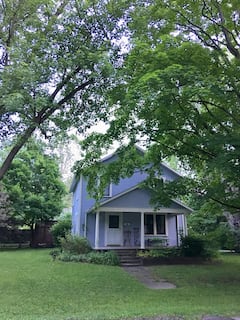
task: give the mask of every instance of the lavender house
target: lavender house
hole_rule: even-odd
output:
[[[139,183],[146,179],[146,174],[137,170],[130,178],[121,179],[117,185],[113,184],[109,185],[102,200],[96,211],[94,208],[95,200],[88,195],[87,188],[87,178],[82,176],[78,179],[75,178],[70,189],[73,194],[72,221],[72,232],[76,235],[87,237],[93,248],[97,249],[120,248],[146,248],[161,244],[161,245],[176,246],[180,244],[180,234],[187,234],[186,214],[190,213],[192,210],[178,200],[172,200],[170,207],[162,207],[156,211],[150,204],[150,191],[139,188]],[[179,177],[178,173],[162,163],[161,170],[163,179],[171,181]],[[101,160],[105,163],[111,162],[115,160],[117,156],[115,153]]]

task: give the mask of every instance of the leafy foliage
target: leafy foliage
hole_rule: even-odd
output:
[[[101,252],[92,251],[92,249],[87,239],[83,237],[75,236],[76,235],[67,234],[64,238],[60,238],[60,242],[61,250],[54,250],[50,253],[55,261],[56,258],[62,261],[69,262],[79,262],[99,264],[108,265],[119,265],[119,259],[116,253],[111,251]]]
[[[111,2],[75,1],[35,0],[19,1],[5,0],[0,3],[1,18],[0,23],[0,91],[1,98],[0,109],[0,141],[10,146],[9,152],[2,164],[0,171],[1,180],[13,159],[22,147],[35,132],[41,133],[45,138],[52,138],[64,135],[69,127],[75,127],[79,132],[83,132],[99,118],[105,119],[107,115],[107,104],[103,94],[113,83],[114,75],[114,68],[119,62],[117,37],[121,38],[120,16],[114,16]]]
[[[74,235],[69,234],[62,238],[60,240],[60,244],[63,251],[71,255],[76,255],[89,253],[91,250],[92,249],[87,239],[83,237],[76,236]]]
[[[6,227],[10,225],[11,223],[11,205],[9,201],[9,198],[6,192],[3,191],[3,188],[1,183],[0,185],[0,227]]]
[[[71,217],[71,215],[69,214],[59,219],[51,228],[51,230],[50,230],[54,240],[55,245],[60,245],[60,238],[64,238],[70,233],[72,224]]]
[[[61,181],[57,163],[48,155],[44,154],[43,148],[44,147],[33,141],[20,152],[18,156],[13,162],[9,170],[3,180],[3,184],[9,196],[13,212],[13,216],[17,219],[20,225],[27,225],[34,229],[35,223],[42,221],[48,221],[59,215],[62,209],[62,198],[65,193],[65,187]]]
[[[179,257],[181,252],[179,247],[168,247],[170,248],[164,247],[166,248],[150,249],[152,250],[140,251],[138,252],[138,256],[143,257],[151,257],[156,258],[161,257],[165,258],[166,257]]]
[[[205,240],[199,237],[195,236],[186,236],[181,239],[181,243],[180,247],[181,251],[181,255],[185,257],[195,257],[210,258],[214,256],[216,256],[216,251],[212,248],[211,250],[208,242]]]
[[[169,258],[194,257],[208,259],[216,257],[216,250],[212,246],[210,250],[210,242],[206,239],[196,236],[186,236],[182,238],[180,247],[167,247],[157,248],[149,250],[139,251],[138,256],[145,258]]]
[[[111,266],[119,265],[119,259],[116,253],[115,253],[111,251],[106,251],[108,252],[90,252],[86,254],[82,254],[76,255],[68,253],[63,253],[58,256],[58,259],[65,262],[78,262],[89,263],[107,265],[113,265]]]
[[[220,205],[213,201],[207,201],[199,197],[196,200],[195,197],[191,197],[190,202],[191,207],[197,209],[188,216],[188,227],[190,234],[206,238],[210,242],[212,247],[219,249],[228,249],[233,250],[237,242],[237,240],[234,232],[234,228],[229,222],[228,216],[223,214],[222,210]]]
[[[194,191],[207,199],[211,199],[220,204],[222,208],[234,213],[240,209],[239,177],[240,171],[239,159],[240,89],[239,67],[240,57],[238,1],[232,1],[230,6],[227,2],[203,1],[185,1],[179,0],[172,2],[157,0],[143,3],[139,1],[129,2],[129,27],[131,31],[131,48],[118,75],[120,84],[112,89],[109,99],[113,106],[107,134],[93,134],[84,143],[88,155],[99,157],[100,151],[116,140],[128,146],[120,149],[128,154],[129,148],[136,143],[147,147],[148,151],[145,157],[151,165],[147,170],[150,174],[148,184],[154,194],[155,201],[161,204],[162,198],[162,190],[168,189],[169,198]],[[176,157],[190,175],[174,184],[167,184],[165,188],[156,176],[160,176],[159,162],[172,156]],[[139,162],[136,157],[130,158],[126,156],[121,158],[125,166],[118,165],[118,175],[127,174],[127,168],[132,168],[133,161],[138,166]],[[114,170],[109,170],[108,176],[116,179]]]

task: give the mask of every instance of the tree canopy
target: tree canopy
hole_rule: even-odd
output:
[[[33,230],[37,222],[43,222],[52,220],[61,213],[63,206],[63,197],[65,193],[65,187],[61,180],[58,165],[54,159],[45,153],[42,145],[33,141],[29,141],[14,160],[9,169],[2,182],[5,191],[8,195],[12,210],[12,215],[18,223],[20,225],[27,225]]]
[[[0,180],[2,179],[15,156],[30,137],[37,131],[47,138],[55,137],[64,134],[69,127],[75,127],[81,133],[98,119],[106,117],[106,102],[102,93],[112,85],[114,65],[118,63],[118,39],[121,33],[122,25],[118,23],[121,15],[115,17],[112,13],[114,4],[110,1],[97,2],[72,0],[68,1],[42,0],[29,0],[23,1],[3,0],[0,4],[0,72],[0,134],[1,144],[10,146],[10,151],[2,163],[0,170]]]
[[[96,153],[96,148],[103,149],[117,139],[122,145],[121,150],[127,149],[126,156],[121,157],[126,166],[131,167],[134,160],[129,160],[129,151],[135,143],[145,146],[147,150],[145,157],[148,163],[152,163],[152,172],[158,171],[160,161],[176,156],[190,176],[177,182],[171,194],[168,183],[163,186],[161,179],[156,179],[156,174],[151,174],[148,186],[156,191],[156,187],[169,188],[169,195],[191,192],[196,192],[201,196],[219,203],[224,208],[234,212],[240,209],[239,179],[240,171],[240,130],[240,18],[238,1],[199,0],[195,1],[178,0],[174,1],[154,0],[156,1],[131,1],[129,5],[129,23],[131,48],[119,73],[119,85],[112,90],[109,99],[111,106],[111,116],[108,122],[109,128],[106,134],[94,134],[88,137],[84,145],[88,153],[85,163],[78,163],[77,172],[95,162],[89,155]],[[117,176],[127,170],[118,164]],[[111,175],[112,170],[105,174]],[[135,164],[139,165],[137,159]]]

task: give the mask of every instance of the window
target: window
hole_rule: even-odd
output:
[[[119,228],[119,215],[109,215],[109,228]]]
[[[148,214],[146,215],[145,216],[145,234],[154,234],[154,223],[153,216],[152,214]]]
[[[105,188],[103,196],[106,197],[111,197],[111,191],[112,187],[111,189],[111,184],[107,184],[109,185]]]
[[[166,234],[166,222],[165,215],[157,214],[145,214],[144,220],[145,230],[145,234],[152,235],[159,235]]]
[[[154,217],[156,217],[156,230],[157,234],[166,234],[165,221],[165,215],[158,215],[158,214]]]

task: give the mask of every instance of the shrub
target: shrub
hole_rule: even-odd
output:
[[[106,251],[108,252],[91,252],[88,254],[89,262],[91,263],[107,265],[119,265],[119,259],[116,253],[111,251]]]
[[[74,235],[68,234],[64,237],[66,238],[60,238],[60,243],[61,247],[64,252],[69,253],[75,255],[84,254],[89,252],[92,250],[90,245],[87,239],[83,237],[76,236]]]
[[[180,249],[181,247],[181,255],[184,256],[189,257],[193,257],[202,256],[202,254],[204,250],[204,241],[200,238],[196,236],[186,236],[182,238]]]
[[[69,214],[67,215],[52,226],[50,230],[53,237],[54,243],[55,245],[59,246],[60,244],[60,238],[65,238],[67,234],[69,234],[71,230],[71,224],[72,226],[71,219],[71,215]]]
[[[165,248],[153,249],[145,251],[140,251],[138,252],[138,256],[143,257],[152,257],[156,258],[161,257],[176,257],[180,256],[180,248],[176,247],[163,247]]]
[[[65,252],[61,253],[58,257],[59,260],[66,262],[78,262],[89,263],[107,265],[119,265],[119,259],[116,253],[110,251],[104,252],[93,252],[93,251],[86,254],[82,254],[76,255]]]
[[[206,236],[207,240],[211,243],[211,246],[216,248],[217,249],[226,249],[233,250],[234,247],[236,243],[236,240],[234,234],[227,225],[221,225],[213,231],[209,232]]]
[[[216,256],[216,251],[212,249],[210,249],[210,247],[206,241],[196,236],[186,236],[182,238],[180,249],[181,255],[181,256],[188,257],[194,257],[211,258],[215,256]]]
[[[50,255],[51,255],[53,260],[55,260],[58,256],[59,258],[59,256],[61,253],[60,249],[55,249],[50,251]]]

